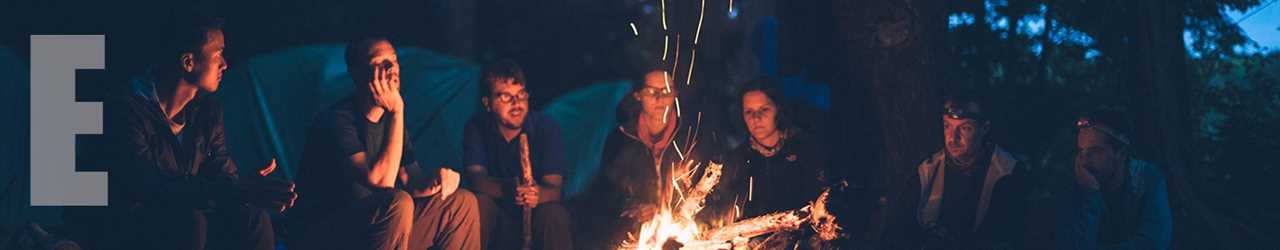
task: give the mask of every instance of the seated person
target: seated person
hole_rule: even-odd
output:
[[[299,195],[298,206],[290,215],[292,233],[291,248],[306,249],[424,249],[432,247],[444,249],[480,249],[479,215],[475,196],[469,191],[457,188],[461,176],[456,170],[446,167],[423,169],[415,159],[405,126],[405,106],[400,93],[399,65],[393,45],[384,38],[371,38],[349,43],[346,53],[346,61],[355,86],[355,92],[317,115],[310,127],[297,179]]]
[[[1131,143],[1127,137],[1127,124],[1120,115],[1113,112],[1096,112],[1077,120],[1077,154],[1075,160],[1076,191],[1072,197],[1075,214],[1070,215],[1073,231],[1082,235],[1074,235],[1078,248],[1091,249],[1170,249],[1172,222],[1165,180],[1157,166],[1130,156]]]
[[[669,71],[656,67],[644,74],[642,80],[633,82],[633,91],[629,98],[624,98],[619,111],[620,124],[607,138],[603,151],[599,173],[585,192],[576,197],[570,207],[578,222],[574,226],[575,245],[585,249],[599,249],[614,248],[627,239],[627,233],[636,231],[644,221],[649,220],[659,209],[658,204],[660,196],[673,194],[659,191],[671,191],[671,165],[682,162],[684,157],[696,157],[713,145],[714,141],[702,139],[695,145],[690,138],[695,136],[687,119],[680,118],[674,105],[678,84],[667,82]]]
[[[770,213],[798,209],[815,200],[827,184],[823,174],[829,163],[825,149],[812,137],[791,125],[781,101],[780,89],[768,79],[762,78],[746,84],[740,93],[740,116],[748,132],[747,141],[729,152],[724,163],[721,181],[710,197],[708,209],[704,210],[703,216],[712,217],[704,220],[714,225],[718,222],[730,223],[736,220],[764,215]],[[805,237],[788,237],[771,237],[769,241],[760,244],[794,244]]]
[[[109,238],[97,245],[86,245],[91,248],[102,249],[268,249],[274,249],[274,232],[268,211],[280,211],[290,206],[296,196],[293,192],[293,183],[265,178],[274,168],[274,161],[252,175],[239,176],[237,164],[231,159],[224,130],[222,105],[214,95],[228,66],[223,54],[225,44],[220,19],[195,19],[180,21],[168,62],[155,69],[148,78],[134,83],[126,95],[113,97],[106,104],[104,130],[115,165],[110,168],[110,211],[118,212]]]
[[[526,84],[522,69],[512,61],[503,60],[485,68],[480,81],[481,100],[486,112],[477,113],[467,123],[464,129],[463,146],[463,160],[471,189],[476,191],[481,211],[483,244],[489,249],[519,249],[523,242],[521,208],[532,208],[532,249],[572,249],[568,211],[559,203],[563,183],[562,170],[566,165],[558,124],[551,118],[540,113],[529,112],[529,93],[525,91]],[[521,177],[521,144],[518,137],[527,134],[531,169],[536,183],[531,186],[517,186],[517,179]]]
[[[982,102],[971,96],[954,96],[945,100],[941,117],[945,148],[923,161],[902,189],[911,212],[898,213],[886,238],[890,248],[957,248],[961,249],[1018,248],[1023,246],[1029,185],[1026,163],[987,139],[992,125]]]

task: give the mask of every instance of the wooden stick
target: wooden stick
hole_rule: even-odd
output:
[[[521,172],[521,176],[518,185],[527,187],[528,186],[536,186],[532,174],[529,148],[527,134],[522,133],[519,138],[520,142]],[[530,204],[526,204],[522,209],[523,235],[523,243],[521,249],[526,250],[531,249],[532,243],[532,207]]]

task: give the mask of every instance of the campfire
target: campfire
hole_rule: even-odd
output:
[[[701,228],[694,217],[704,208],[706,197],[712,193],[721,176],[722,165],[714,162],[708,163],[703,170],[700,178],[694,179],[703,164],[689,157],[697,143],[697,136],[701,123],[701,112],[697,112],[696,125],[689,127],[685,145],[673,144],[680,159],[680,163],[671,163],[671,177],[656,184],[658,196],[657,209],[652,218],[643,223],[637,232],[627,234],[629,239],[621,244],[617,249],[745,249],[751,238],[777,232],[801,230],[806,225],[816,233],[815,238],[828,242],[839,237],[841,228],[835,223],[835,217],[826,211],[826,203],[830,189],[824,190],[818,198],[808,204],[796,204],[797,209],[773,213],[753,218],[739,219],[741,213],[735,212],[729,224],[711,228]],[[663,42],[661,62],[673,64],[664,78],[667,91],[681,77],[675,72],[681,69],[681,44],[685,44],[679,33],[668,28],[666,1],[659,1]],[[696,26],[690,46],[686,47],[687,69],[684,73],[684,85],[692,86],[695,62],[703,18],[707,8],[706,1],[702,0],[699,6]],[[674,98],[674,110],[668,107],[662,116],[666,124],[666,112],[675,112],[677,118],[681,117],[680,96]],[[636,38],[642,36],[634,23],[629,23]],[[663,166],[655,166],[655,172],[660,173]],[[733,1],[729,1],[730,9],[733,9]]]
[[[839,235],[840,226],[835,223],[835,217],[827,211],[826,206],[830,188],[823,191],[817,199],[797,209],[773,213],[757,217],[742,219],[734,218],[733,222],[723,226],[703,229],[695,220],[695,216],[704,208],[705,200],[719,181],[723,165],[709,162],[695,184],[692,178],[700,164],[696,165],[690,159],[676,168],[668,190],[660,190],[660,201],[657,205],[658,210],[653,217],[643,224],[636,234],[631,234],[629,239],[617,249],[746,249],[748,243],[751,238],[777,232],[800,230],[806,225],[816,233],[814,237],[826,241],[835,240]]]

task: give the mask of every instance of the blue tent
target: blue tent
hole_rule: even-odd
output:
[[[240,65],[232,65],[218,93],[226,108],[225,120],[230,148],[235,159],[247,171],[264,165],[273,157],[277,158],[283,174],[291,177],[296,170],[305,140],[305,131],[314,113],[327,107],[351,92],[353,87],[344,62],[342,44],[325,44],[291,48],[272,53],[255,56]],[[409,47],[396,50],[401,64],[402,89],[407,105],[407,129],[416,148],[416,157],[425,166],[455,166],[460,164],[462,128],[467,120],[479,107],[477,84],[478,67],[473,64],[423,49]],[[605,137],[615,125],[615,106],[630,88],[623,82],[595,84],[564,94],[545,106],[544,112],[560,121],[566,146],[566,157],[573,165],[568,167],[566,194],[573,194],[585,186],[597,169]]]

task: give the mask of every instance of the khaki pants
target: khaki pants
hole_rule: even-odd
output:
[[[437,196],[411,198],[407,193],[397,190],[380,190],[359,201],[320,218],[296,218],[304,221],[295,221],[295,237],[290,241],[292,249],[375,249],[379,250],[432,249],[480,249],[479,215],[475,196],[467,190],[460,189],[447,199],[441,199]]]

